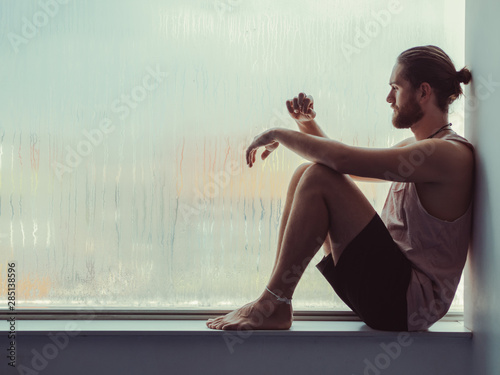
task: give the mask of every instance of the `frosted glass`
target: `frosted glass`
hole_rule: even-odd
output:
[[[269,159],[248,170],[244,162],[243,150],[255,135],[270,127],[296,128],[285,109],[285,101],[303,91],[314,96],[318,122],[330,137],[355,145],[387,148],[411,133],[392,129],[390,106],[385,102],[391,70],[399,52],[416,45],[433,44],[443,47],[461,68],[464,54],[464,1],[434,1],[270,1],[91,0],[83,1],[1,1],[0,6],[0,83],[0,299],[6,295],[6,261],[16,260],[18,275],[18,303],[21,308],[233,308],[256,298],[265,286],[273,264],[287,184],[301,158],[281,146]],[[293,300],[295,309],[347,309],[312,265],[306,272]],[[388,184],[359,184],[379,212],[387,195]],[[458,102],[450,119],[463,135],[463,102]],[[454,308],[462,310],[462,296],[459,292]]]

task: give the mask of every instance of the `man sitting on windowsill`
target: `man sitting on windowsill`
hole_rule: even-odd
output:
[[[448,122],[448,106],[462,94],[460,83],[468,84],[472,76],[466,67],[457,72],[448,55],[435,45],[410,48],[398,56],[390,78],[391,89],[386,99],[393,110],[392,124],[399,129],[410,128],[414,135],[391,148],[381,149],[355,147],[327,138],[314,119],[313,98],[302,93],[286,103],[290,114],[297,122],[300,132],[277,128],[270,129],[258,135],[247,149],[247,164],[252,168],[259,147],[266,148],[260,158],[265,158],[281,144],[312,162],[298,167],[290,182],[279,234],[277,254],[272,274],[266,288],[258,299],[226,315],[207,321],[207,327],[215,329],[290,329],[293,318],[291,299],[300,277],[285,277],[292,273],[299,276],[322,245],[326,255],[317,266],[342,300],[371,328],[383,330],[413,331],[426,329],[446,314],[452,302],[466,259],[471,227],[474,163],[473,147],[467,140],[454,132]],[[393,181],[380,217],[351,179]]]

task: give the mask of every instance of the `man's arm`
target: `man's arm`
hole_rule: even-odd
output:
[[[299,129],[302,133],[329,139],[329,138],[314,119],[307,121],[300,121],[296,120],[297,125]],[[385,182],[385,180],[377,179],[373,178],[359,177],[361,176],[350,175],[351,178],[357,181],[368,182]]]
[[[329,139],[327,135],[323,131],[314,119],[307,121],[296,121],[297,125],[302,133]],[[373,178],[358,176],[352,174],[348,175],[354,180],[362,182],[386,182],[386,180],[377,178]],[[415,137],[410,137],[392,146],[394,148],[403,147],[415,142]]]
[[[374,178],[370,178],[353,175],[351,173],[350,177],[354,180],[364,182],[385,182],[388,180]],[[415,138],[413,136],[408,138],[391,147],[395,148],[402,147],[403,147],[415,142]]]
[[[341,173],[362,177],[393,181],[424,182],[440,182],[449,181],[451,175],[458,172],[468,160],[459,145],[439,139],[430,139],[411,143],[404,146],[381,149],[377,148],[366,148],[350,146],[337,141],[318,136],[314,136],[287,129],[276,128],[269,131],[270,138],[309,160],[329,167]]]
[[[307,121],[298,121],[296,120],[297,125],[299,129],[302,133],[321,137],[329,139],[328,138],[328,137],[320,127],[314,119]]]

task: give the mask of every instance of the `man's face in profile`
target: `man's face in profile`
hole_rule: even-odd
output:
[[[401,72],[403,67],[399,64],[396,64],[392,72],[390,80],[391,91],[390,92],[386,99],[394,110],[392,120],[393,126],[400,129],[409,128],[422,118],[424,114],[421,107],[416,98],[417,90],[413,89],[408,81],[401,78]]]

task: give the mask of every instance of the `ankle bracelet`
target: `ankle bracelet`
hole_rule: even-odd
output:
[[[266,286],[266,290],[270,293],[277,298],[277,300],[281,302],[285,302],[285,303],[290,305],[292,300],[285,297],[280,297],[274,293]]]

